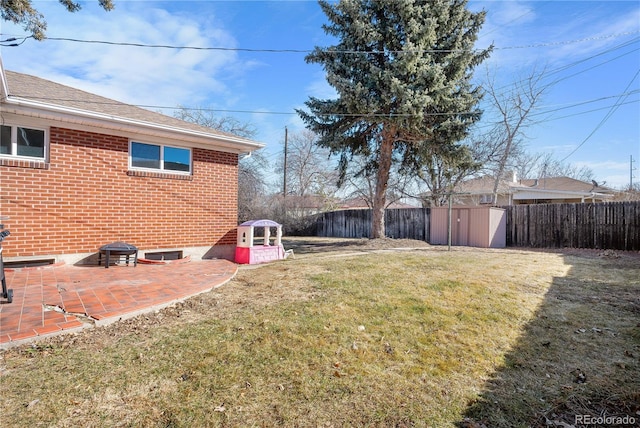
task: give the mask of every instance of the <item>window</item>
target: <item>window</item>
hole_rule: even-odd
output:
[[[46,151],[46,134],[45,130],[24,127],[12,125],[0,125],[0,155],[22,157],[44,159]]]
[[[493,195],[491,194],[484,194],[480,196],[480,204],[492,204],[493,202]]]
[[[135,168],[187,173],[191,172],[191,149],[135,142],[132,141],[130,145],[130,167]]]

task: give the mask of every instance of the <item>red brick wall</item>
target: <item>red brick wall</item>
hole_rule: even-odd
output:
[[[236,244],[238,155],[210,150],[193,149],[193,175],[186,176],[128,171],[128,138],[57,128],[50,128],[50,164],[0,160],[0,215],[11,217],[3,223],[12,233],[3,243],[5,257],[15,257],[96,252],[101,245],[116,241],[124,241],[143,249],[174,248]]]

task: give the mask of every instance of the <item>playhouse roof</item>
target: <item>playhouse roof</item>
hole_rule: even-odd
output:
[[[282,225],[274,221],[266,219],[262,219],[260,220],[253,220],[247,221],[241,224],[240,226],[245,226],[264,227],[277,227]]]

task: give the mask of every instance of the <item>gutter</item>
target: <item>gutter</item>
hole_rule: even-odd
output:
[[[518,194],[527,193],[545,193],[559,195],[563,195],[578,196],[583,198],[593,198],[598,197],[602,199],[605,199],[613,197],[613,195],[607,193],[589,192],[567,191],[546,189],[541,189],[527,188],[522,190],[519,192],[514,192],[514,200],[519,200]],[[528,199],[527,197],[522,199]]]

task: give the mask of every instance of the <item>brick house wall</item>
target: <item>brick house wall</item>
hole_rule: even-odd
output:
[[[66,254],[95,253],[101,245],[116,241],[124,241],[146,250],[173,248],[236,245],[238,154],[193,148],[193,173],[189,176],[150,172],[128,171],[128,139],[123,137],[52,127],[49,131],[49,163],[0,159],[0,213],[11,218],[3,222],[12,234],[3,243],[5,257],[23,257]]]

